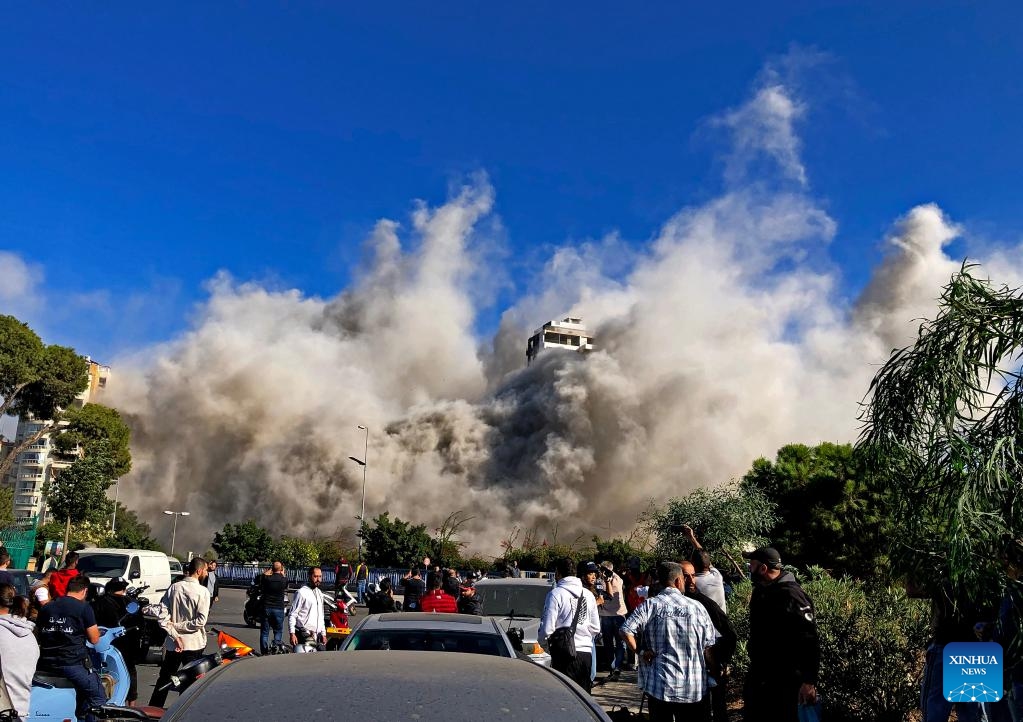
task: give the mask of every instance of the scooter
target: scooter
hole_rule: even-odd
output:
[[[94,711],[97,717],[104,719],[152,719],[149,710],[125,707],[130,681],[127,667],[121,654],[111,643],[126,632],[124,625],[110,628],[103,629],[99,641],[94,645],[87,643],[94,651],[94,662],[108,699],[108,704]],[[29,714],[26,721],[46,722],[75,719],[76,701],[76,691],[67,678],[37,672],[33,679]],[[127,606],[128,616],[136,614],[139,610],[137,602],[129,602]]]

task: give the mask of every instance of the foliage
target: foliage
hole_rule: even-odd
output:
[[[469,570],[481,571],[485,572],[494,568],[495,564],[495,559],[491,556],[485,556],[481,554],[474,553],[464,558],[458,568]]]
[[[363,527],[366,559],[370,565],[384,567],[409,567],[421,564],[422,557],[429,556],[433,553],[434,544],[426,530],[425,525],[415,525],[397,518],[391,520],[388,512],[384,512]]]
[[[5,477],[17,456],[40,438],[55,429],[61,414],[88,385],[88,363],[72,349],[56,345],[46,346],[28,326],[11,316],[0,315],[0,417],[6,414],[32,417],[49,422],[36,433],[27,437],[4,459],[0,461],[0,480]]]
[[[13,525],[15,520],[13,512],[13,502],[14,492],[12,486],[0,485],[0,529],[4,529]]]
[[[152,532],[150,525],[140,520],[135,512],[118,502],[116,518],[115,533],[108,536],[107,540],[99,546],[115,548],[121,548],[144,549],[158,551],[163,551],[162,545],[151,536]]]
[[[1020,454],[1023,387],[1020,364],[1023,353],[1023,295],[1019,289],[999,288],[973,276],[973,268],[966,263],[943,290],[936,319],[922,323],[915,344],[895,351],[873,380],[863,418],[865,425],[859,444],[869,467],[891,491],[894,538],[892,561],[897,570],[919,580],[938,580],[947,576],[957,599],[979,598],[990,594],[1004,571],[991,566],[1008,540],[1023,537],[1023,465]]]
[[[461,549],[465,547],[465,542],[458,540],[457,535],[462,527],[474,517],[468,515],[463,511],[459,510],[450,514],[435,531],[436,535],[433,540],[431,557],[436,558],[436,563],[442,566],[459,566],[462,561]]]
[[[80,447],[87,456],[97,443],[106,441],[114,462],[113,473],[117,479],[131,470],[130,431],[117,410],[94,403],[87,403],[80,409],[73,408],[64,413],[63,420],[68,424],[55,439],[55,447],[63,453],[67,454]]]
[[[105,493],[114,480],[115,461],[105,440],[94,443],[89,454],[54,475],[46,492],[47,505],[50,513],[57,519],[71,519],[72,523],[87,521],[102,523],[112,511],[112,505]]]
[[[254,561],[266,561],[272,558],[274,550],[274,540],[268,531],[257,525],[254,520],[248,520],[239,524],[226,523],[220,532],[216,532],[212,545],[213,550],[217,553],[218,559],[242,563]]]
[[[866,471],[863,455],[848,444],[822,443],[812,448],[798,443],[779,448],[775,462],[763,458],[757,459],[741,481],[741,488],[760,490],[776,507],[777,521],[765,534],[787,562],[797,566],[821,565],[836,575],[847,573],[863,577],[885,567],[883,546],[876,543],[884,523],[884,497]]]
[[[357,557],[357,542],[354,530],[350,528],[339,528],[333,536],[313,541],[316,546],[318,559],[320,564],[331,566],[340,559],[353,559]]]
[[[313,541],[283,535],[278,541],[274,543],[270,559],[281,561],[286,567],[293,568],[317,566],[320,562],[319,546]]]
[[[615,538],[604,540],[594,535],[593,540],[594,548],[592,556],[595,561],[599,562],[607,560],[612,562],[616,571],[620,573],[628,567],[628,562],[632,559],[639,559],[642,568],[646,569],[651,567],[656,561],[652,552],[648,550],[637,548],[630,540]]]
[[[692,527],[701,545],[712,554],[716,566],[720,569],[740,568],[737,562],[745,546],[766,543],[766,533],[778,522],[774,504],[760,490],[733,482],[722,487],[696,489],[684,497],[671,498],[663,507],[652,507],[645,515],[646,522],[657,538],[655,552],[662,558],[688,558],[693,550],[681,528],[685,525]]]
[[[521,570],[546,571],[551,570],[558,559],[566,557],[578,560],[584,550],[580,537],[571,544],[558,541],[559,531],[557,525],[552,529],[550,538],[540,536],[539,530],[535,528],[527,532],[520,547],[515,546],[520,530],[516,528],[510,536],[501,543],[504,551],[503,564],[508,565],[517,561]]]
[[[818,687],[824,701],[827,718],[839,722],[901,722],[909,711],[917,708],[919,701],[919,683],[923,657],[930,629],[929,605],[925,601],[908,598],[902,588],[874,586],[848,578],[833,578],[820,568],[809,569],[809,579],[802,584],[815,605],[821,649],[820,676]],[[746,645],[749,633],[749,606],[752,584],[747,580],[737,585],[728,605],[729,616],[736,627],[739,643],[732,665],[740,680],[748,672],[749,660]]]
[[[90,520],[72,523],[67,549],[80,549],[86,547],[116,547],[109,536],[109,520],[97,521]],[[42,555],[46,541],[63,541],[65,532],[65,522],[54,520],[38,527],[36,533],[36,540],[34,554],[38,556]]]

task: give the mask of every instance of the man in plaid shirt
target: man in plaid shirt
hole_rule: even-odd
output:
[[[702,605],[684,595],[685,584],[681,565],[674,563],[666,563],[659,566],[658,575],[665,588],[661,593],[638,606],[627,618],[621,631],[627,647],[637,653],[639,661],[639,687],[648,694],[651,721],[709,722],[711,710],[708,691],[708,671],[714,676],[717,671],[711,648],[716,642],[717,634],[710,617]]]

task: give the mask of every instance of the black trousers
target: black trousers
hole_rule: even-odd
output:
[[[566,675],[585,691],[590,692],[592,687],[592,681],[590,676],[592,660],[590,651],[577,651],[574,659],[570,659],[566,662],[560,660],[556,663],[552,660],[552,668]]]
[[[671,703],[647,696],[651,722],[711,722],[711,708],[709,694],[697,703]]]
[[[165,656],[160,668],[160,673],[153,692],[149,702],[149,706],[164,707],[169,690],[160,690],[164,685],[170,682],[173,674],[182,666],[203,656],[204,650],[187,650],[182,652],[165,651]]]
[[[797,679],[788,678],[772,679],[748,676],[744,688],[743,722],[798,722],[798,697],[801,684]]]

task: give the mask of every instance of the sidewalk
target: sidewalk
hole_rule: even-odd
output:
[[[611,711],[612,707],[627,707],[635,713],[640,709],[641,694],[637,684],[637,673],[633,671],[624,671],[618,681],[598,684],[602,680],[608,676],[606,672],[598,672],[597,680],[592,689],[593,698],[607,711]]]

